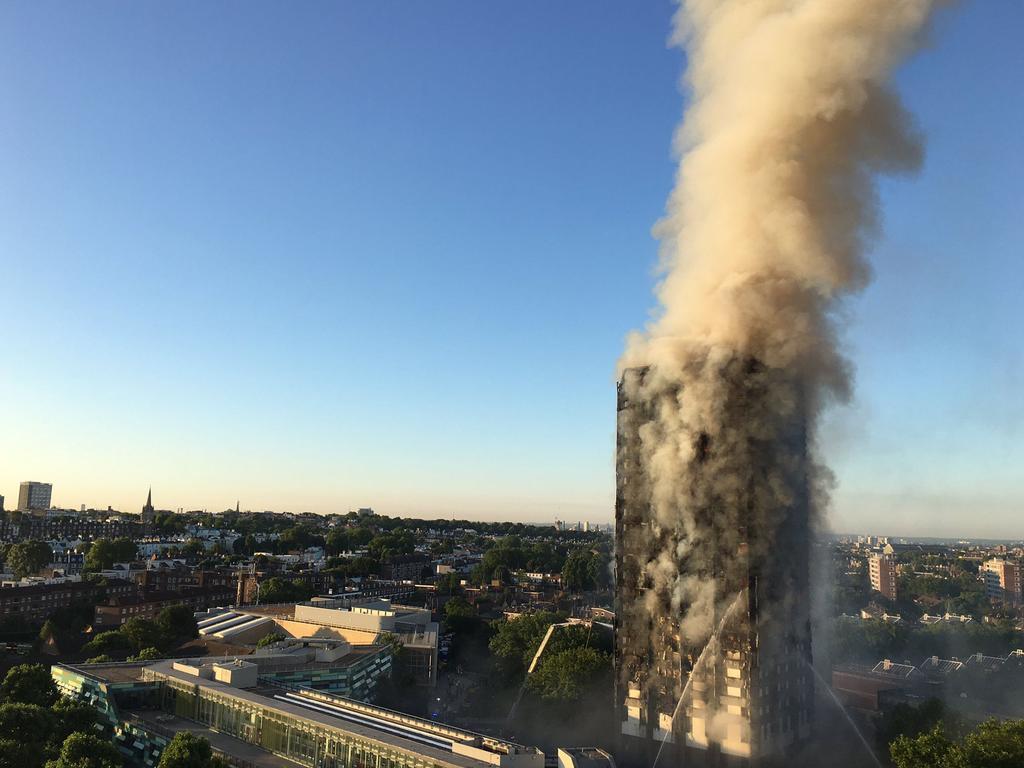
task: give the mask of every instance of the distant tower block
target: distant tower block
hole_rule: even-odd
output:
[[[871,554],[869,561],[869,575],[871,588],[887,599],[893,601],[897,599],[896,563],[893,554]]]
[[[52,484],[33,481],[26,481],[21,483],[19,491],[18,511],[23,511],[43,512],[51,507]]]

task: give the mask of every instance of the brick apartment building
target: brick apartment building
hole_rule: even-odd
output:
[[[985,581],[987,594],[990,598],[1018,606],[1022,601],[1021,564],[1000,558],[994,558],[985,562],[982,567],[982,575]]]
[[[136,594],[113,598],[95,607],[94,630],[99,631],[117,628],[131,618],[154,619],[163,609],[173,605],[183,604],[196,611],[218,606],[231,604],[235,596],[234,586],[204,588],[198,587],[185,588],[176,592],[150,592],[143,594]]]
[[[393,556],[381,566],[380,575],[382,579],[398,581],[420,579],[425,568],[430,570],[431,558],[425,554],[413,553],[413,554]]]
[[[102,519],[78,515],[72,515],[47,518],[30,517],[26,515],[19,520],[12,520],[5,516],[0,516],[0,540],[13,542],[32,539],[45,540],[72,540],[76,539],[91,540],[98,538],[140,538],[145,528],[138,522],[120,519]]]
[[[112,599],[124,599],[136,594],[137,587],[129,581],[112,580],[102,587],[90,582],[68,582],[56,584],[41,584],[0,588],[0,618],[11,618],[20,617],[32,624],[42,624],[56,609],[67,607],[77,602],[93,602],[103,594]]]
[[[893,601],[897,599],[896,570],[896,560],[891,554],[872,554],[869,559],[869,571],[871,588],[886,598]]]

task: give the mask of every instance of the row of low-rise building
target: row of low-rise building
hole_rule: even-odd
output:
[[[123,580],[108,580],[106,584],[90,581],[66,581],[58,583],[47,583],[22,585],[0,588],[0,617],[11,619],[21,619],[30,624],[41,624],[59,609],[86,602],[92,604],[103,598],[113,600],[124,599],[138,593],[138,587],[131,582]]]
[[[841,614],[839,618],[845,621],[882,621],[889,624],[897,624],[904,623],[905,619],[897,614],[890,614],[882,610],[862,609],[859,615]],[[932,615],[925,612],[917,621],[921,624],[927,626],[938,624],[947,624],[962,625],[975,621],[971,616],[947,612],[943,614]]]
[[[882,659],[872,667],[842,666],[833,670],[832,688],[847,706],[869,711],[877,711],[899,702],[918,702],[931,698],[943,699],[978,716],[1004,716],[1021,717],[1024,713],[1024,704],[1017,695],[1024,680],[1024,650],[1017,649],[1004,656],[991,656],[979,653],[963,658],[943,658],[936,655],[927,657],[918,664]]]
[[[128,538],[134,540],[143,536],[144,527],[138,518],[130,518],[103,513],[95,515],[76,513],[45,517],[23,516],[19,519],[0,515],[0,541],[14,542],[32,539],[47,541],[87,541],[102,538]]]

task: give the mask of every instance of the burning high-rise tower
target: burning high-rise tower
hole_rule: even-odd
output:
[[[683,157],[666,215],[655,231],[662,243],[661,311],[644,333],[632,337],[620,368],[617,467],[617,705],[621,718],[624,761],[650,766],[653,759],[678,765],[774,764],[808,736],[813,726],[808,538],[821,510],[826,471],[812,459],[819,412],[826,403],[849,393],[848,367],[838,349],[836,328],[841,299],[866,283],[865,246],[876,230],[873,174],[914,169],[921,162],[921,145],[887,79],[928,19],[934,0],[681,0],[675,40],[686,46],[690,103],[676,143]]]
[[[691,519],[691,526],[675,526],[659,517],[652,499],[657,481],[649,472],[644,440],[659,439],[658,409],[675,409],[687,397],[686,388],[651,380],[650,369],[628,369],[619,384],[616,521],[617,557],[616,703],[619,708],[624,762],[649,766],[658,754],[669,765],[727,765],[732,760],[779,756],[809,736],[813,713],[808,581],[809,490],[806,439],[798,413],[781,415],[791,426],[780,446],[765,443],[770,431],[753,430],[742,443],[718,440],[708,432],[693,432],[688,485],[677,520]],[[733,360],[710,372],[727,398],[721,405],[752,421],[775,422],[767,392],[775,375],[753,361]],[[744,481],[721,483],[724,472],[739,481],[742,470]]]

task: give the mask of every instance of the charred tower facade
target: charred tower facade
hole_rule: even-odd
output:
[[[803,396],[798,383],[749,359],[703,356],[682,373],[664,378],[651,368],[627,369],[619,383],[617,426],[615,698],[621,732],[621,762],[628,766],[680,766],[785,765],[786,755],[810,735],[814,716],[808,584],[811,490]]]

